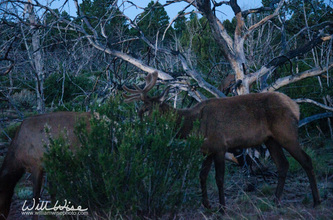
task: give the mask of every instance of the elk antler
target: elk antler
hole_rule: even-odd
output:
[[[147,99],[147,93],[153,88],[156,83],[158,76],[157,70],[152,73],[149,73],[145,78],[146,84],[144,88],[142,89],[137,86],[138,85],[133,84],[133,87],[136,89],[130,89],[124,85],[123,88],[126,92],[131,93],[130,95],[123,93],[123,97],[126,99],[124,101],[127,103],[134,101],[141,100],[143,101]]]

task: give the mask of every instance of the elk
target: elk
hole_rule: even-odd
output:
[[[139,111],[140,118],[147,111],[149,115],[155,105],[162,114],[168,111],[175,111],[179,121],[184,120],[179,135],[186,138],[192,128],[194,121],[199,120],[200,124],[200,133],[204,136],[204,140],[201,150],[206,156],[202,164],[200,175],[200,180],[202,196],[202,202],[205,208],[210,208],[207,193],[206,182],[213,160],[215,165],[216,174],[215,178],[219,193],[219,211],[223,214],[225,210],[224,183],[225,163],[225,155],[228,151],[232,151],[239,148],[250,148],[264,143],[267,147],[273,160],[277,167],[278,177],[278,181],[275,193],[275,202],[280,203],[289,164],[284,154],[283,149],[289,152],[301,165],[307,174],[312,192],[314,207],[321,203],[311,159],[301,148],[298,141],[298,123],[300,115],[298,105],[286,95],[276,92],[271,92],[255,94],[250,94],[224,98],[214,98],[203,101],[188,109],[176,109],[165,103],[170,86],[159,96],[150,97],[147,93],[153,88],[156,83],[158,76],[158,72],[154,72],[145,76],[146,86],[142,89],[133,84],[134,89],[130,89],[124,85],[123,89],[130,95],[124,94],[125,102],[139,101],[143,101],[143,104]]]
[[[33,196],[35,201],[39,201],[43,175],[42,158],[46,150],[45,145],[49,144],[49,135],[56,137],[60,135],[67,135],[70,146],[78,146],[79,141],[76,135],[74,134],[76,122],[83,117],[89,131],[90,126],[89,121],[91,117],[91,113],[63,112],[55,112],[57,113],[52,113],[34,116],[26,119],[22,122],[16,133],[14,138],[9,146],[7,154],[0,170],[0,219],[6,219],[10,210],[11,201],[14,191],[16,185],[25,172],[29,172],[32,174],[33,188]],[[47,125],[49,132],[47,135],[44,130]]]

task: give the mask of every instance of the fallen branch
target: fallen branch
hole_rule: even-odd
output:
[[[284,77],[280,78],[267,87],[262,89],[262,92],[274,91],[282,87],[287,85],[301,80],[309,77],[321,75],[321,74],[325,73],[332,68],[333,68],[333,62],[326,67],[324,68],[314,68],[303,72],[297,75],[291,75]],[[258,73],[259,76],[262,75]],[[265,72],[266,70],[262,71]],[[263,69],[265,67],[264,65]]]
[[[298,126],[299,128],[307,124],[316,120],[319,120],[320,119],[333,117],[333,112],[327,112],[325,113],[317,114],[303,119],[299,121],[299,125]]]
[[[322,108],[326,110],[331,111],[333,112],[333,107],[330,107],[326,105],[322,104],[311,99],[305,98],[300,98],[298,99],[294,99],[295,102],[300,103],[310,103]]]
[[[253,83],[259,78],[268,73],[275,70],[278,66],[280,66],[286,62],[298,56],[303,55],[322,43],[331,39],[333,35],[326,36],[322,36],[322,34],[318,34],[320,35],[302,46],[290,51],[283,55],[276,57],[269,62],[268,64],[264,65],[257,71],[248,75],[247,74],[246,80],[249,85]],[[289,79],[293,78],[294,76],[289,76],[287,77],[281,78],[272,86],[267,87],[262,90],[263,91],[272,91],[276,90],[276,84],[280,83],[281,80],[287,79],[282,86],[288,84]],[[312,72],[316,71],[321,73],[315,75],[318,75],[322,73],[319,71],[323,69],[318,68],[314,68],[314,69],[303,72],[304,73]],[[323,70],[326,70],[326,72],[331,68],[333,67],[333,63],[330,63]],[[295,79],[299,76],[295,76],[294,80]],[[301,74],[298,75],[302,75],[302,72]],[[299,78],[302,79],[304,78]]]

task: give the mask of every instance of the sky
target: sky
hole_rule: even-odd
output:
[[[177,17],[178,12],[184,9],[188,4],[189,3],[183,2],[179,2],[165,7],[165,9],[167,12],[170,19],[173,19],[176,15]],[[230,6],[225,5],[221,5],[223,6],[218,7],[217,16],[222,20],[228,19],[232,19],[234,16],[234,14]],[[130,4],[127,3],[120,7],[121,10],[127,15],[131,18],[133,18],[139,13],[143,11],[144,10],[138,9]],[[242,10],[252,8],[256,8],[261,6],[261,1],[255,0],[238,0],[238,3]],[[143,8],[147,6],[151,1],[152,0],[133,0],[132,2]],[[190,12],[196,9],[193,6],[188,8],[185,12]],[[159,0],[159,3],[164,4],[166,3],[166,0]]]
[[[118,0],[118,5],[120,6],[120,10],[127,16],[133,20],[139,13],[143,12],[143,8],[147,6],[152,0]],[[169,16],[170,20],[177,16],[178,12],[184,9],[189,3],[183,2],[178,2],[165,7],[165,9]],[[216,13],[219,19],[223,21],[223,20],[227,19],[231,20],[234,16],[234,14],[230,6],[224,5],[218,7]],[[257,8],[262,6],[261,0],[237,0],[238,4],[242,10],[246,10],[252,8]],[[76,9],[73,0],[68,0],[68,2],[64,8],[71,16],[76,16]],[[53,2],[51,8],[58,8],[63,4],[64,0],[42,0],[39,2]],[[324,0],[324,2],[332,6],[333,4],[333,0]],[[192,5],[184,12],[190,12],[195,9]],[[127,1],[131,1],[135,4],[142,8],[141,9],[134,6]],[[162,4],[165,4],[167,0],[158,0],[158,2]],[[78,0],[80,4],[83,0]],[[120,3],[125,2],[124,5]],[[157,0],[154,0],[155,3]]]
[[[135,4],[142,8],[137,8],[126,2],[125,4],[119,5],[124,1],[118,0],[118,5],[120,6],[120,10],[126,15],[132,19],[137,15],[143,11],[143,8],[147,6],[152,0],[130,0]],[[184,9],[188,4],[184,2],[179,2],[168,6],[165,9],[169,16],[170,20],[177,16],[178,12]],[[233,12],[230,6],[223,5],[217,8],[219,9],[216,12],[218,17],[222,20],[228,19],[232,19],[234,16]],[[238,0],[238,3],[242,10],[245,10],[251,8],[256,8],[261,6],[261,0]],[[70,15],[76,16],[76,9],[73,0],[69,0],[67,4],[66,4],[64,8]],[[64,0],[55,0],[52,4],[52,8],[57,8],[61,6]],[[190,7],[184,12],[190,12],[196,8]],[[166,3],[166,0],[159,0],[159,3],[164,4]],[[79,0],[79,4],[83,1]],[[43,0],[49,2],[49,0]],[[153,1],[156,2],[156,0]]]

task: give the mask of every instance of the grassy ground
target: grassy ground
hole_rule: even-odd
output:
[[[333,141],[325,141],[318,146],[318,140],[312,140],[306,144],[305,150],[312,157],[318,182],[318,186],[322,201],[322,204],[316,208],[312,208],[313,204],[311,191],[308,179],[305,172],[293,158],[288,157],[290,168],[287,178],[282,197],[281,206],[278,206],[273,202],[275,189],[277,184],[276,168],[270,159],[263,161],[266,168],[262,173],[266,175],[264,180],[263,175],[259,174],[253,177],[246,177],[239,168],[229,164],[227,174],[225,180],[225,192],[227,209],[223,219],[307,219],[333,219]],[[200,207],[194,212],[183,213],[178,215],[178,218],[187,219],[218,219],[222,216],[214,210],[210,211]],[[213,206],[217,208],[218,196],[213,175],[210,175],[209,196]],[[249,183],[255,186],[255,190],[251,192],[245,191]]]
[[[322,205],[317,208],[312,208],[312,196],[307,177],[301,173],[299,174],[289,174],[286,183],[283,194],[281,207],[279,207],[273,202],[275,189],[277,182],[277,177],[266,177],[266,182],[260,177],[256,177],[255,179],[257,183],[256,190],[252,192],[247,192],[243,191],[245,179],[241,174],[236,174],[230,175],[226,181],[226,197],[227,209],[224,219],[333,219],[333,212],[332,208],[333,202],[333,188],[332,179],[325,178],[319,179],[318,187],[322,198]],[[210,219],[219,219],[219,214],[214,212],[210,213],[202,209],[202,217]],[[215,208],[217,205],[217,191],[212,190],[210,197],[215,203]],[[212,188],[215,185],[211,184]]]
[[[269,158],[267,161],[262,161],[266,168],[263,172],[265,175],[265,179],[260,171],[256,176],[246,177],[240,168],[228,162],[225,180],[225,192],[227,208],[223,219],[324,219],[333,219],[333,141],[319,141],[315,140],[305,142],[305,151],[312,157],[318,182],[318,186],[322,200],[322,204],[316,208],[312,208],[312,197],[308,179],[304,171],[293,158],[288,158],[290,166],[282,198],[282,203],[280,207],[273,203],[275,189],[277,182],[276,170],[275,166]],[[198,202],[191,207],[172,214],[163,216],[162,219],[220,219],[221,215],[217,211],[218,200],[217,189],[215,184],[214,173],[211,172],[208,183],[209,197],[212,207],[216,207],[211,210],[204,209],[199,202],[201,199],[199,187],[198,188]],[[15,190],[15,196],[12,205],[11,214],[9,219],[31,219],[29,217],[19,215],[24,200],[32,196],[32,187],[29,175],[25,175]],[[255,190],[248,192],[244,191],[249,182],[255,186]],[[98,214],[90,215],[88,219],[101,219]],[[4,153],[0,153],[0,164],[3,161]],[[120,216],[119,218],[127,219],[134,217]]]
[[[244,185],[244,176],[240,173],[229,175],[226,181],[226,197],[227,209],[223,219],[307,219],[333,219],[333,179],[319,179],[319,189],[322,196],[322,204],[316,208],[312,208],[312,198],[307,178],[303,175],[290,175],[288,176],[282,199],[282,203],[280,207],[276,206],[273,201],[276,182],[276,178],[266,178],[266,182],[262,181],[261,178],[256,178],[258,182],[256,191],[246,193],[243,189]],[[172,216],[168,215],[163,216],[162,219],[193,219],[220,219],[221,215],[214,208],[211,210],[204,209],[201,205],[197,205],[186,210],[181,211]],[[31,189],[30,183],[20,184],[16,191],[15,199],[12,206],[10,219],[30,219],[29,217],[21,216],[20,211],[26,195]],[[209,186],[209,198],[213,207],[217,207],[218,201],[217,189],[213,180],[211,180]],[[100,219],[99,215],[90,215],[89,219]],[[119,218],[128,219],[133,217],[121,216]],[[198,192],[198,200],[200,200],[200,196]]]

